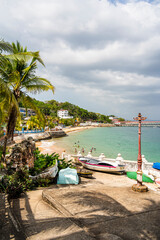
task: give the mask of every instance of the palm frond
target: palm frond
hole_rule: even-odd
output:
[[[21,52],[27,52],[27,48],[26,46],[24,50],[23,47],[18,40],[15,45],[14,41],[13,43],[12,41],[13,53],[15,54]]]
[[[23,69],[23,74],[21,80],[21,81],[23,85],[25,81],[26,83],[26,81],[34,76],[35,69],[37,68],[37,65],[35,61],[32,65],[30,65],[27,67]]]
[[[19,108],[18,103],[13,93],[6,83],[3,81],[4,80],[0,78],[0,92],[1,100],[0,104],[1,106],[5,104],[6,105],[7,103],[8,107],[8,110],[10,106],[13,105],[14,105],[17,110],[17,112],[19,112]]]
[[[17,59],[21,61],[28,62],[30,60],[31,60],[31,64],[33,64],[36,60],[40,62],[43,66],[45,66],[41,58],[40,57],[39,52],[19,52],[17,53],[3,56],[5,57],[5,58],[13,60],[17,60]]]
[[[23,104],[26,108],[30,108],[34,110],[39,118],[43,125],[44,128],[45,125],[45,118],[43,114],[40,110],[35,104],[33,101],[33,99],[26,94],[25,94],[21,92],[21,100]]]
[[[44,66],[45,66],[39,54],[39,51],[35,52],[34,53],[34,54],[31,64],[35,61],[37,60],[39,62]]]
[[[0,52],[4,51],[9,52],[13,52],[13,49],[11,44],[7,42],[3,41],[5,40],[0,40]]]
[[[36,94],[41,92],[44,91],[48,91],[49,90],[47,86],[43,85],[30,85],[26,88],[28,92]]]
[[[55,88],[54,87],[51,83],[51,82],[44,78],[37,77],[33,77],[35,78],[29,79],[23,84],[23,88],[24,87],[27,89],[25,90],[32,91],[33,88],[33,91],[41,92],[39,91],[46,91],[50,90],[54,93]]]

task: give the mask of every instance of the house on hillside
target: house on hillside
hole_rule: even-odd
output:
[[[35,111],[33,109],[29,109],[28,107],[27,112],[27,117],[34,116],[36,115]],[[26,108],[19,107],[21,108],[19,108],[21,115],[22,113],[23,117],[26,117]]]
[[[119,125],[121,125],[121,121],[116,117],[109,117],[110,120],[112,120],[112,123],[118,126]]]
[[[73,117],[74,116],[69,116],[68,111],[69,110],[65,110],[61,109],[57,111],[57,116],[62,119],[72,119]]]

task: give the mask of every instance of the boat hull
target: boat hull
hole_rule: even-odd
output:
[[[91,166],[87,164],[84,164],[83,162],[83,166],[88,169],[96,171],[106,172],[111,173],[123,173],[124,172],[124,168],[117,167],[113,168],[102,167],[96,166]]]
[[[83,167],[84,167],[91,170],[103,172],[112,173],[116,173],[121,174],[125,172],[124,165],[122,165],[114,166],[110,164],[105,162],[101,162],[97,161],[99,163],[97,164],[89,163],[87,159],[86,161],[84,160],[80,160],[80,159],[78,160],[82,163]],[[100,163],[101,163],[101,165],[97,165]]]

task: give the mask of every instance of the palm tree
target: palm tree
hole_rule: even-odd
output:
[[[0,68],[0,95],[3,96],[1,100],[1,106],[6,107],[6,104],[9,103],[8,110],[7,126],[2,155],[1,161],[5,161],[6,147],[8,138],[13,137],[15,127],[17,118],[20,115],[19,110],[19,104],[20,100],[24,106],[29,107],[35,110],[38,115],[40,120],[43,122],[46,121],[44,117],[38,108],[37,108],[32,99],[26,92],[32,93],[36,94],[42,91],[46,91],[51,90],[54,94],[54,87],[47,79],[39,77],[35,75],[35,71],[37,68],[37,61],[44,65],[43,61],[40,57],[39,52],[27,52],[27,48],[23,49],[19,42],[15,43],[12,43],[13,54],[4,56],[5,60]]]
[[[7,112],[8,104],[10,104],[10,100],[8,97],[8,102],[6,99],[8,95],[8,92],[4,90],[4,86],[1,82],[0,80],[0,125],[3,125],[6,117],[7,116]],[[7,52],[12,53],[13,51],[12,45],[10,43],[6,42],[2,39],[0,39],[0,63],[1,67],[3,67],[5,63],[6,59],[5,58],[2,54],[2,52]]]
[[[2,52],[2,51],[13,52],[13,49],[11,44],[7,42],[5,42],[5,41],[1,39],[0,42],[0,57]]]

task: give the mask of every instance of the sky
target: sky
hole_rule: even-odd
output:
[[[24,47],[27,46],[28,51],[40,51],[40,54],[45,64],[45,68],[38,65],[37,75],[47,78],[55,87],[55,94],[47,92],[32,96],[39,100],[44,101],[54,99],[61,102],[67,101],[90,111],[107,115],[113,115],[127,119],[132,119],[137,116],[140,111],[147,119],[160,120],[160,114],[159,108],[160,102],[160,0],[70,0],[0,0],[0,37],[9,42],[14,42],[18,40]]]

